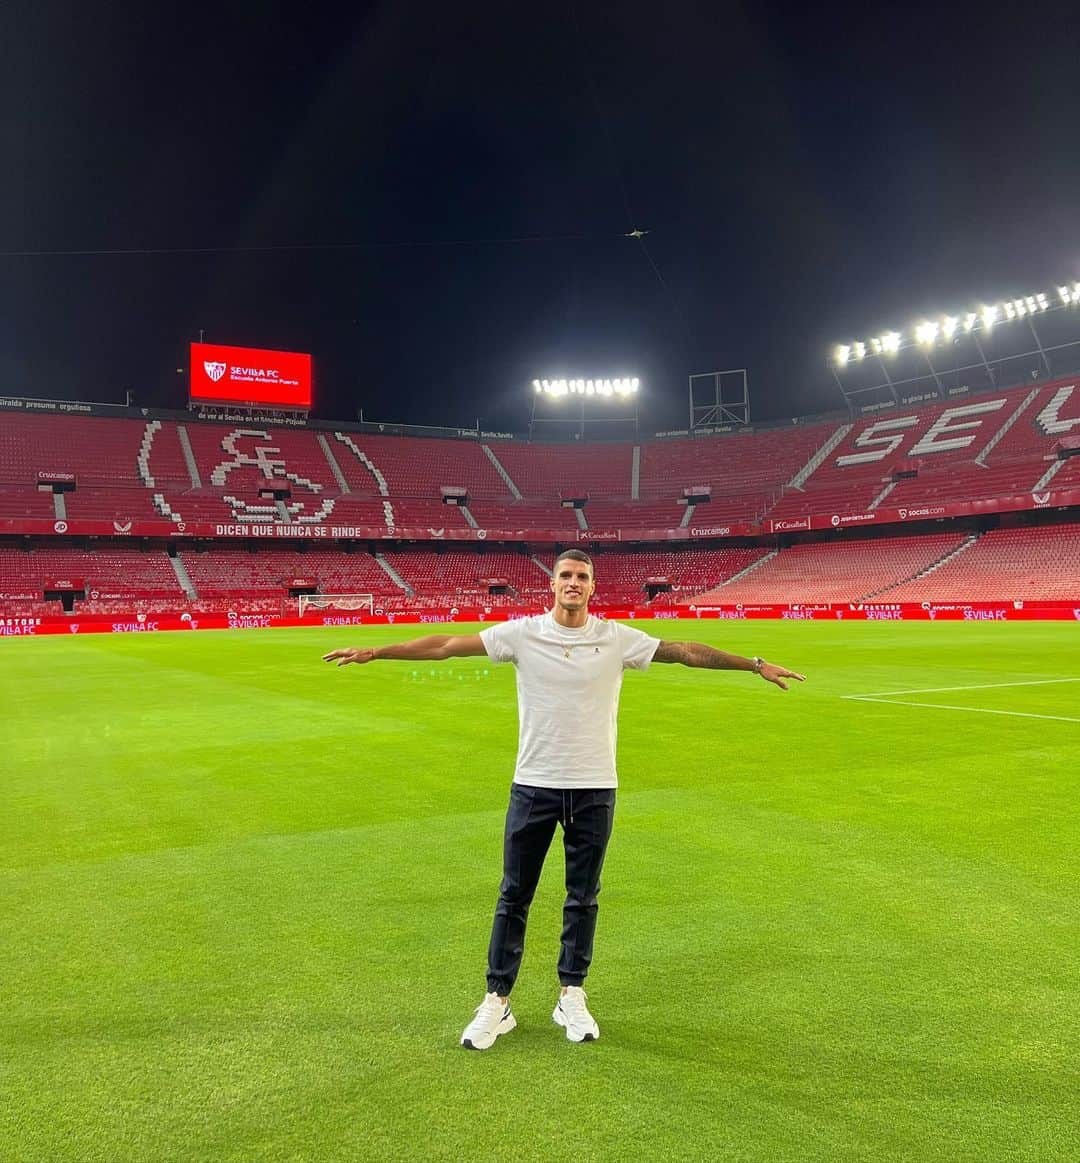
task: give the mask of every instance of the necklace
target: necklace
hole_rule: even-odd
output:
[[[572,642],[560,641],[559,644],[562,648],[563,652],[563,657],[566,661],[571,659],[571,652],[577,647],[588,644],[581,642]]]

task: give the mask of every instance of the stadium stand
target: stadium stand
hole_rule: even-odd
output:
[[[300,552],[256,544],[241,548],[227,545],[221,546],[203,542],[197,551],[186,549],[179,555],[200,598],[239,597],[249,594],[274,594],[284,598],[290,579],[314,578],[321,593],[400,594],[400,589],[369,553],[316,549]]]
[[[34,484],[40,471],[76,473],[81,484],[110,485],[121,479],[135,483],[135,465],[145,427],[142,422],[128,419],[109,419],[68,415],[49,415],[5,414],[0,429],[0,462],[3,481],[15,483]]]
[[[696,604],[721,603],[767,603],[857,601],[869,599],[896,584],[899,580],[913,577],[962,545],[965,537],[960,532],[839,542],[794,545],[767,558],[743,577],[691,598]]]
[[[931,573],[894,585],[882,595],[891,601],[1075,600],[1080,594],[1080,524],[992,530],[975,539],[953,558]]]
[[[181,587],[164,550],[142,551],[139,546],[110,542],[96,549],[83,549],[54,544],[29,551],[13,548],[0,548],[0,591],[9,592],[15,589],[43,590],[45,581],[67,577],[85,578],[86,589],[114,590],[132,594],[182,595]]]
[[[493,551],[483,552],[455,550],[434,551],[420,546],[408,546],[385,552],[386,559],[419,597],[441,596],[452,597],[456,603],[494,596],[490,594],[491,584],[480,579],[495,579],[521,598],[530,599],[548,594],[548,576],[527,552]]]
[[[707,484],[713,492],[710,502],[696,507],[691,524],[745,521],[760,518],[779,497],[783,488],[838,429],[836,423],[754,431],[711,438],[647,442],[641,445],[640,495],[681,497],[685,487]]]
[[[362,494],[377,491],[378,482],[371,468],[361,459],[360,454],[383,476],[389,494],[395,496],[440,500],[440,486],[465,487],[472,497],[510,500],[510,491],[479,443],[471,441],[381,436],[353,433],[334,433],[331,444],[333,454],[352,490]]]
[[[598,583],[597,596],[600,604],[623,605],[627,604],[642,605],[649,601],[648,579],[652,578],[659,585],[669,585],[671,590],[657,595],[656,604],[671,604],[674,597],[687,592],[696,593],[722,583],[761,559],[768,551],[762,548],[702,549],[662,549],[621,550],[605,549],[592,554]]]
[[[613,496],[629,498],[631,494],[632,444],[566,445],[537,445],[502,443],[495,450],[499,460],[523,497],[556,499],[566,496]]]
[[[55,513],[51,490],[40,490],[32,486],[0,485],[0,518],[37,518],[54,519]]]
[[[79,601],[79,608],[218,609],[242,597],[245,607],[281,608],[290,578],[311,578],[322,593],[371,592],[389,609],[463,602],[531,608],[547,603],[548,579],[529,549],[440,540],[447,533],[497,530],[525,545],[531,531],[546,531],[540,560],[550,560],[552,534],[570,544],[597,531],[619,543],[586,543],[598,562],[599,601],[617,605],[706,602],[862,601],[879,594],[897,600],[1009,599],[1078,597],[1077,526],[942,532],[734,549],[703,542],[729,525],[1028,494],[1080,486],[1080,460],[1062,439],[1079,435],[1080,387],[1064,381],[1019,387],[847,422],[794,424],[708,437],[583,445],[421,438],[237,423],[5,413],[0,428],[0,520],[108,520],[121,535],[127,522],[166,518],[183,531],[184,522],[225,523],[322,522],[380,530],[423,529],[436,539],[419,545],[386,544],[385,560],[413,593],[401,589],[362,542],[355,551],[250,541],[181,543],[178,557],[198,596],[186,597],[161,540],[141,546],[103,540],[92,550],[41,539],[0,549],[0,607],[57,607],[41,599],[42,582],[65,574],[82,577],[98,596]],[[625,534],[680,527],[701,538],[692,546],[630,546]],[[56,495],[37,484],[39,473],[73,473],[75,487]],[[683,489],[705,485],[712,497],[687,509]],[[467,506],[444,503],[446,486],[466,490]],[[268,485],[291,491],[286,497],[259,496]],[[580,513],[562,504],[570,497],[586,500]],[[492,592],[492,578],[505,583],[505,592]]]
[[[1033,488],[1052,453],[1052,439],[1034,425],[1040,392],[1022,386],[944,405],[917,408],[861,420],[799,488],[788,488],[768,516],[775,520],[821,512],[871,510],[880,506],[900,507],[946,499],[958,500],[1023,492]]]
[[[43,600],[46,583],[59,579],[84,579],[86,598],[78,603],[78,609],[87,610],[99,602],[110,608],[138,609],[141,603],[150,602],[161,608],[184,609],[185,596],[164,549],[143,551],[136,545],[108,542],[93,550],[76,548],[59,543],[32,549],[0,547],[0,609],[4,614],[35,616],[61,614],[63,610],[60,600]]]

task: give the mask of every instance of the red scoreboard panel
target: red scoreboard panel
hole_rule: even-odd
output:
[[[310,409],[312,402],[311,354],[193,343],[190,352],[190,399],[192,403],[234,403],[264,405],[280,408]]]

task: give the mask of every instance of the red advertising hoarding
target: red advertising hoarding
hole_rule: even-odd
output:
[[[521,617],[525,611],[471,607],[371,613],[366,611],[325,611],[300,617],[259,612],[245,612],[242,607],[232,613],[115,613],[102,615],[0,616],[0,638],[57,634],[136,633],[189,630],[248,629],[301,626],[341,627],[367,625],[495,622]],[[761,604],[701,606],[683,606],[675,609],[609,608],[599,613],[602,618],[642,621],[683,619],[706,620],[754,620],[763,619],[831,621],[962,621],[968,622],[1065,621],[1080,623],[1080,605],[1066,602],[1002,601],[998,602]]]
[[[197,343],[192,343],[190,351],[190,399],[192,403],[228,403],[261,405],[277,408],[308,410],[312,404],[312,362],[310,354]]]

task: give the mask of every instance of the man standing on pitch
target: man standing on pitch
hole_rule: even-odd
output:
[[[483,655],[516,665],[519,714],[519,746],[504,834],[504,867],[488,954],[487,994],[461,1037],[461,1044],[482,1051],[517,1026],[508,1001],[521,964],[528,912],[556,826],[562,824],[567,887],[558,971],[562,989],[552,1016],[573,1043],[598,1039],[599,1027],[588,1010],[583,985],[592,957],[601,869],[612,828],[617,778],[615,763],[618,700],[624,668],[647,669],[651,662],[680,663],[690,667],[749,671],[786,691],[785,679],[803,680],[804,676],[758,658],[742,658],[699,643],[661,641],[634,628],[588,615],[588,602],[595,589],[592,561],[584,552],[571,548],[558,557],[551,584],[555,604],[549,613],[494,625],[472,636],[431,636],[391,646],[332,650],[323,659],[343,665],[384,659],[422,661]]]

